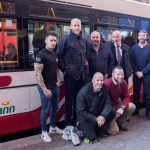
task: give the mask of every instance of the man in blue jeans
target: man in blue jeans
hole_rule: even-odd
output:
[[[47,120],[47,116],[50,104],[52,105],[52,107],[50,111],[50,125],[49,132],[52,133],[58,133],[62,134],[64,132],[57,127],[56,126],[56,115],[58,107],[58,103],[59,95],[60,91],[58,87],[60,82],[59,74],[58,69],[58,61],[56,53],[52,50],[54,49],[56,45],[57,35],[54,31],[49,31],[46,35],[45,39],[46,47],[43,49],[36,55],[35,60],[34,66],[35,70],[35,74],[38,82],[38,89],[40,94],[41,102],[41,123],[42,131],[41,138],[46,142],[51,142],[52,140],[48,134],[47,130],[47,126],[46,122]]]

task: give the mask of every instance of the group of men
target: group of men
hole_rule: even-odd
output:
[[[109,47],[101,42],[100,35],[96,30],[91,33],[91,41],[90,45],[82,36],[81,27],[81,22],[78,18],[71,19],[71,32],[59,41],[56,52],[53,51],[56,45],[57,37],[56,33],[52,31],[47,32],[45,40],[46,46],[36,55],[34,64],[36,76],[38,83],[38,88],[41,99],[41,120],[42,132],[41,137],[46,142],[51,142],[52,140],[47,132],[46,119],[50,104],[52,105],[50,113],[50,124],[49,133],[64,133],[56,125],[56,115],[58,106],[59,90],[60,78],[58,68],[64,73],[65,93],[65,126],[75,125],[83,132],[83,136],[91,142],[96,141],[96,134],[102,137],[107,137],[107,133],[115,136],[120,130],[125,131],[129,130],[123,124],[129,119],[133,112],[135,114],[139,114],[139,95],[141,82],[143,83],[145,100],[146,102],[146,116],[150,121],[150,79],[150,45],[146,43],[147,34],[144,30],[140,31],[138,37],[139,43],[132,47],[132,58],[131,55],[131,49],[125,44],[121,42],[122,37],[120,32],[116,30],[113,32],[112,37],[113,42]],[[133,82],[136,86],[134,89],[134,104],[130,102],[130,96],[128,92],[128,79],[132,73],[132,67],[133,69]],[[73,114],[72,111],[72,106],[73,108]]]

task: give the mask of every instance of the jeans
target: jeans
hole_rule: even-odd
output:
[[[44,92],[40,86],[38,86],[38,90],[40,94],[41,102],[41,113],[40,117],[41,121],[41,125],[42,131],[47,131],[47,123],[46,125],[47,116],[50,105],[51,104],[52,106],[50,110],[50,126],[52,127],[56,127],[56,115],[58,107],[59,101],[59,97],[60,89],[58,87],[50,89],[49,90],[51,91],[52,95],[51,97],[46,97],[44,93]]]

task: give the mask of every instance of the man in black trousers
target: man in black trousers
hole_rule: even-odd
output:
[[[97,139],[96,136],[96,132],[98,135],[99,136],[104,138],[108,136],[107,135],[105,132],[107,130],[108,126],[115,116],[116,115],[116,111],[112,108],[106,85],[103,84],[103,76],[100,72],[96,72],[93,77],[92,82],[90,82],[82,88],[79,92],[77,96],[76,103],[77,124],[77,126],[83,133],[84,138],[85,138],[88,140],[84,142],[87,142],[88,141],[92,143]]]
[[[72,29],[70,33],[62,38],[59,42],[56,52],[60,63],[59,66],[60,70],[64,73],[65,87],[65,122],[66,126],[69,125],[75,124],[76,118],[75,112],[76,100],[76,96],[79,90],[83,87],[85,83],[85,79],[86,75],[85,69],[88,64],[87,63],[87,58],[88,46],[86,39],[85,40],[82,36],[81,27],[81,22],[79,19],[75,18],[71,20],[71,27]],[[74,107],[73,118],[73,123],[71,119],[71,117],[72,119],[72,106]]]

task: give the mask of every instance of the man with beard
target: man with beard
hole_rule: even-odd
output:
[[[89,46],[89,59],[88,57],[89,63],[89,80],[90,82],[93,76],[96,72],[101,72],[103,75],[105,80],[106,79],[111,75],[111,74],[113,66],[113,57],[111,51],[110,51],[108,46],[102,43],[101,44],[101,40],[99,32],[95,31],[94,30],[91,34],[91,42]]]
[[[124,79],[124,74],[123,70],[120,66],[116,66],[113,70],[112,74],[112,78],[110,78],[104,81],[104,84],[108,87],[108,91],[110,99],[110,100],[112,103],[112,107],[114,107],[116,111],[116,115],[115,119],[113,119],[109,126],[108,130],[106,131],[112,135],[115,135],[120,131],[118,130],[127,131],[129,130],[125,127],[124,128],[124,123],[128,120],[134,111],[135,110],[135,106],[134,104],[130,102],[130,98],[128,90],[128,87],[126,82]]]
[[[75,112],[76,100],[76,96],[80,89],[84,86],[85,82],[86,73],[85,69],[88,63],[87,62],[87,58],[88,58],[87,54],[88,50],[88,44],[86,40],[82,37],[81,26],[81,22],[79,19],[75,18],[71,20],[71,33],[65,36],[60,40],[58,45],[57,52],[58,58],[60,62],[60,70],[64,73],[65,87],[65,122],[66,126],[69,125],[75,124],[76,118]],[[72,105],[73,107],[73,123],[71,119],[72,117]]]
[[[117,66],[123,67],[122,68],[124,72],[124,79],[128,84],[128,78],[131,76],[132,72],[132,63],[131,54],[131,50],[128,45],[124,44],[121,40],[122,40],[122,36],[120,32],[120,31],[117,30],[113,32],[112,37],[113,42],[111,43],[109,48],[110,48],[111,51],[113,56],[114,62],[113,68]]]
[[[144,98],[146,106],[146,116],[149,121],[150,119],[150,44],[148,44],[146,40],[147,40],[147,32],[144,30],[140,30],[138,34],[139,43],[133,46],[132,49],[133,67],[133,86],[134,84],[133,93],[133,101],[136,106],[136,111],[135,109],[134,115],[139,115],[140,99],[140,92],[141,82],[143,85],[144,91]]]
[[[96,72],[93,77],[92,82],[90,82],[82,88],[79,92],[77,96],[76,105],[77,122],[77,126],[83,133],[85,140],[86,144],[87,142],[94,143],[96,139],[96,132],[100,137],[104,138],[107,137],[107,133],[106,135],[105,132],[107,129],[109,124],[115,116],[116,114],[115,110],[111,107],[111,103],[109,98],[108,91],[106,85],[103,84],[103,76],[100,72]]]

